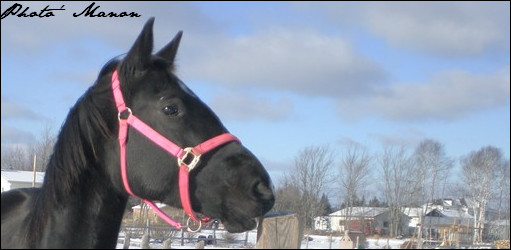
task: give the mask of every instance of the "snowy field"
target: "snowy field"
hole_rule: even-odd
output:
[[[250,249],[254,249],[256,245],[256,237],[257,235],[256,230],[252,230],[247,233],[234,234],[230,234],[235,237],[236,242],[232,243],[222,242],[223,232],[217,232],[216,234],[219,241],[217,245],[205,245],[205,249],[223,249],[230,248],[237,249],[241,248]],[[301,249],[339,249],[341,237],[332,237],[332,241],[331,243],[328,236],[310,235],[311,241],[306,242],[304,239],[301,243]],[[366,249],[385,249],[383,248],[399,249],[401,245],[405,240],[391,239],[367,239],[367,244]],[[197,240],[189,241],[185,241],[183,247],[181,244],[181,240],[177,239],[171,244],[171,248],[176,249],[186,249],[195,248],[195,244],[197,244]],[[140,239],[131,239],[130,249],[140,249]],[[151,242],[149,246],[153,249],[159,249],[163,248],[163,244],[159,243]],[[199,235],[212,235],[212,231],[204,230],[197,234],[195,238]],[[122,239],[117,246],[118,250],[123,248]],[[247,238],[247,243],[245,246],[245,238]]]

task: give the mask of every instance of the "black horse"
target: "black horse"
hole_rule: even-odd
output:
[[[123,182],[120,156],[121,148],[118,139],[120,124],[126,114],[117,110],[112,89],[113,75],[118,76],[122,96],[132,115],[138,118],[165,138],[181,147],[194,146],[228,133],[216,115],[173,74],[174,61],[181,36],[180,31],[172,41],[157,53],[152,55],[153,40],[152,27],[155,19],[151,18],[145,25],[141,33],[123,60],[114,59],[104,66],[95,82],[71,109],[62,127],[49,162],[42,187],[12,190],[1,194],[1,248],[114,248],[129,195]],[[229,232],[240,232],[252,229],[256,226],[256,218],[264,214],[272,208],[274,201],[270,177],[254,155],[233,138],[217,145],[202,156],[194,169],[190,171],[189,196],[192,209],[208,217],[220,219]],[[160,201],[171,206],[181,207],[178,183],[179,167],[175,157],[164,150],[138,131],[130,127],[127,133],[125,153],[127,181],[132,193],[144,199]],[[185,166],[196,159],[185,154]]]

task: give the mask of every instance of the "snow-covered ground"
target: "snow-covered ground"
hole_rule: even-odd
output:
[[[210,249],[242,248],[251,249],[255,248],[257,235],[256,230],[248,231],[248,235],[245,233],[235,234],[231,234],[237,241],[233,243],[222,242],[224,232],[217,232],[216,234],[219,241],[217,245],[206,245],[205,248]],[[332,237],[331,243],[328,236],[310,235],[311,241],[307,241],[303,240],[301,243],[301,249],[339,249],[341,237]],[[368,238],[366,249],[382,249],[384,248],[399,249],[401,245],[405,240],[399,239],[386,239],[382,238],[378,239],[374,239]],[[183,246],[181,246],[181,240],[177,239],[171,244],[171,248],[176,249],[185,249],[194,248],[197,243],[197,239],[190,242],[185,241]],[[140,249],[140,239],[131,239],[131,244],[130,248],[136,249]],[[200,235],[212,235],[212,231],[204,230],[202,232],[195,234],[195,239]],[[151,243],[150,245],[152,249],[162,248],[162,243]],[[123,248],[123,244],[118,244],[117,246],[118,250]],[[245,239],[247,236],[247,243],[245,246]]]
[[[340,249],[340,241],[341,237],[332,237],[332,241],[331,244],[328,236],[310,235],[312,241],[307,242],[304,240],[301,245],[301,249]],[[367,239],[367,245],[364,247],[367,249],[381,249],[386,248],[399,249],[404,240],[392,239]]]

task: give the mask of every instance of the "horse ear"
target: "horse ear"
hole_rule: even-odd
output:
[[[167,44],[166,46],[156,53],[156,55],[165,59],[172,63],[173,63],[179,46],[183,31],[179,31],[172,40],[172,41]]]
[[[146,23],[143,28],[141,32],[132,46],[127,55],[124,61],[132,70],[143,70],[149,65],[151,57],[151,53],[153,48],[153,37],[152,28],[153,30],[154,17],[151,17]]]

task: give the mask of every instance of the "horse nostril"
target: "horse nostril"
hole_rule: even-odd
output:
[[[263,181],[259,180],[253,183],[251,188],[253,189],[251,190],[253,197],[260,203],[261,207],[261,215],[265,214],[273,208],[275,201],[275,199],[273,191],[273,185],[267,183]]]
[[[273,201],[274,199],[274,197],[272,189],[267,185],[260,181],[258,181],[254,183],[252,190],[253,194],[257,199],[265,201]]]

